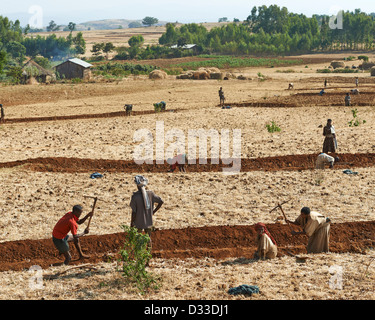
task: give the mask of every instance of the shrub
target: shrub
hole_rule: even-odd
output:
[[[136,286],[141,293],[143,294],[150,289],[157,290],[160,286],[160,279],[145,270],[147,265],[152,256],[151,255],[149,244],[150,240],[149,236],[146,234],[139,233],[137,229],[122,224],[126,237],[123,247],[119,252],[120,256],[119,262],[122,263],[122,274],[127,283]]]
[[[361,124],[365,124],[366,122],[366,120],[361,121],[358,117],[358,111],[357,109],[353,109],[351,110],[353,118],[352,120],[348,122],[350,128],[351,127],[356,127],[360,125]]]
[[[359,61],[360,60],[364,60],[362,61],[367,62],[369,61],[369,57],[364,55],[360,55],[362,56],[358,56]]]
[[[276,132],[280,132],[281,130],[281,128],[277,125],[275,121],[271,121],[271,124],[267,124],[266,127],[268,131],[268,132],[272,133]]]

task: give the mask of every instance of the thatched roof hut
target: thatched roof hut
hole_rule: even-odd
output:
[[[51,72],[42,67],[33,60],[31,59],[30,59],[23,65],[22,70],[23,70],[22,77],[22,83],[26,83],[32,79],[36,79],[38,82],[43,83],[49,82],[53,80],[55,75]]]

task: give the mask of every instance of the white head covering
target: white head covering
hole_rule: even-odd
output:
[[[150,201],[148,196],[147,195],[146,189],[145,187],[148,183],[148,179],[140,175],[137,175],[134,180],[135,184],[136,182],[137,187],[141,189],[142,194],[144,201],[145,207],[148,211],[150,208]]]

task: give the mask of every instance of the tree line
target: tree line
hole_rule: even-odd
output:
[[[198,44],[202,52],[211,53],[248,55],[282,55],[299,54],[320,51],[324,52],[338,50],[372,50],[375,45],[375,15],[362,12],[359,8],[353,12],[338,12],[338,18],[342,18],[342,28],[333,28],[329,25],[333,25],[331,16],[315,15],[310,18],[302,14],[290,13],[286,7],[280,7],[276,5],[253,7],[250,14],[245,21],[228,24],[213,28],[209,32],[203,25],[187,24],[177,28],[175,24],[167,24],[165,33],[159,38],[159,45],[175,45],[182,46],[188,43]]]

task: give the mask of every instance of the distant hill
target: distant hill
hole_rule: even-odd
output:
[[[82,23],[77,23],[76,28],[77,31],[90,30],[104,30],[121,29],[139,27],[144,27],[144,25],[142,25],[142,20],[137,20],[117,19],[103,19],[105,20],[90,21]],[[154,26],[162,26],[166,24],[168,22],[158,21],[160,22]],[[68,26],[63,26],[62,25],[61,30]]]

